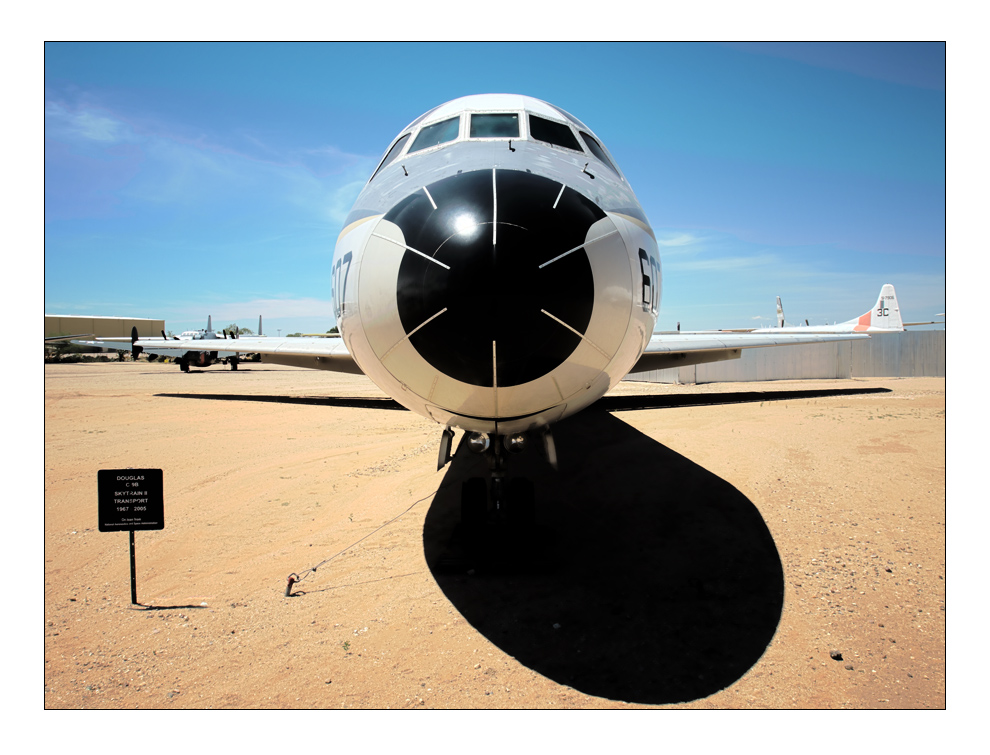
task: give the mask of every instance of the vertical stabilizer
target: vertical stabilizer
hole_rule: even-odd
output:
[[[849,322],[854,325],[854,330],[860,332],[867,332],[873,330],[904,331],[904,328],[893,284],[885,284],[882,288],[877,301],[872,310]]]
[[[783,328],[785,323],[783,310],[782,307],[781,299],[778,295],[776,298],[777,306],[777,313],[778,327]]]
[[[263,335],[262,326],[262,317],[263,316],[259,315],[258,336],[259,336]]]
[[[212,332],[212,319],[211,315],[208,315],[208,319],[207,332]]]
[[[894,287],[892,284],[885,284],[882,288],[877,302],[871,314],[871,326],[894,330],[903,330],[904,328]]]

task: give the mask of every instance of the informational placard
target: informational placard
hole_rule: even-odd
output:
[[[99,532],[164,529],[163,473],[161,469],[120,469],[116,470],[98,470],[98,502]]]

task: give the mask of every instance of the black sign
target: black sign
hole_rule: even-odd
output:
[[[164,529],[163,473],[161,469],[122,469],[118,470],[98,470],[98,497],[99,531],[156,530]]]

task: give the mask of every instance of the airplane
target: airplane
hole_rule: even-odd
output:
[[[229,363],[232,370],[237,370],[239,359],[237,352],[213,350],[208,351],[191,349],[184,352],[178,359],[180,370],[188,373],[191,367],[206,367],[218,362]],[[184,331],[172,340],[185,341],[194,341],[227,340],[227,334],[225,330],[222,337],[212,329],[212,317],[208,315],[208,321],[206,329]],[[157,352],[152,349],[145,349],[148,353],[168,354],[167,350]],[[237,337],[232,334],[232,338]]]
[[[661,300],[662,274],[656,235],[626,178],[600,138],[577,117],[545,101],[523,95],[487,94],[456,98],[416,118],[392,140],[357,199],[338,238],[330,269],[331,301],[340,337],[242,337],[223,345],[228,351],[259,353],[264,362],[366,375],[401,405],[441,425],[438,471],[450,461],[455,427],[465,432],[459,447],[486,456],[491,476],[466,481],[462,488],[462,520],[478,521],[492,509],[532,506],[532,485],[505,485],[509,456],[536,445],[556,469],[553,424],[592,405],[629,372],[740,358],[742,349],[868,338],[861,333],[654,333]],[[138,337],[134,331],[131,350],[168,349],[209,351],[217,347],[204,341],[164,342]]]
[[[894,286],[890,284],[884,284],[872,309],[856,318],[844,322],[831,325],[811,326],[805,320],[805,326],[785,326],[781,298],[777,296],[777,313],[778,327],[754,329],[747,331],[758,333],[768,332],[781,333],[838,333],[851,332],[875,334],[884,333],[903,332],[906,327],[941,323],[939,321],[903,323]],[[734,330],[726,332],[745,332]]]
[[[160,341],[154,341],[155,346],[142,348],[142,352],[147,353],[151,361],[160,356],[176,357],[182,372],[189,372],[190,367],[206,367],[216,363],[229,364],[232,370],[236,371],[242,358],[240,352],[231,350],[208,350],[201,348],[190,348],[180,355],[175,355],[175,350],[183,347],[170,345],[176,340],[188,348],[190,342],[220,340],[229,339],[226,329],[220,335],[212,329],[212,316],[208,316],[207,328],[203,329],[184,331],[177,336],[168,337],[162,331],[162,338],[167,346]],[[125,342],[130,343],[135,339],[124,337],[107,337],[91,341],[73,340],[72,342],[81,345],[113,348],[111,342]],[[259,329],[256,337],[264,337],[262,331],[262,316],[259,316]],[[236,333],[230,333],[229,338],[234,340],[238,337]],[[137,331],[134,327],[132,334]]]

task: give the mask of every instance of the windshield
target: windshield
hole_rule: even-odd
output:
[[[408,141],[410,134],[405,134],[395,142],[378,168],[372,176],[372,179],[384,168],[396,159],[406,142]]]
[[[581,131],[580,134],[592,154],[618,175],[618,171],[613,164],[598,141],[588,133]]]
[[[519,121],[517,113],[511,114],[475,114],[471,115],[470,138],[519,138]]]
[[[452,141],[458,137],[459,127],[459,115],[449,119],[424,127],[420,131],[409,150],[410,153]]]
[[[530,114],[529,119],[530,134],[533,139],[580,152],[583,151],[574,134],[567,125]]]

